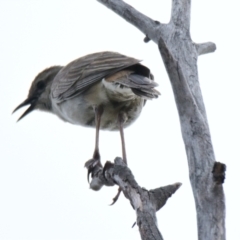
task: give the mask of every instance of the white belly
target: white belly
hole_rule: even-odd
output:
[[[95,113],[94,108],[102,104],[104,110],[103,114],[101,118],[101,129],[114,130],[118,130],[118,121],[117,123],[119,113],[124,113],[127,117],[126,121],[123,126],[126,127],[128,126],[136,120],[140,114],[145,100],[141,98],[132,93],[130,89],[121,89],[119,86],[117,90],[112,86],[106,86],[100,82],[95,85],[85,92],[73,98],[66,101],[60,103],[52,102],[52,108],[55,114],[65,121],[75,124],[84,126],[95,127]]]

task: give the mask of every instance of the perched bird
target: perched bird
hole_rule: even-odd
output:
[[[93,157],[93,164],[100,163],[99,144],[99,129],[114,130],[119,130],[121,136],[123,160],[127,162],[123,131],[123,128],[128,126],[134,122],[139,116],[146,101],[158,97],[159,93],[155,88],[158,85],[153,81],[153,76],[148,68],[140,64],[139,60],[113,52],[98,52],[77,59],[65,66],[54,66],[46,69],[37,75],[32,84],[27,99],[20,104],[13,112],[26,105],[31,105],[21,116],[18,121],[34,110],[38,109],[53,113],[63,120],[74,124],[96,128],[96,132],[95,147]]]

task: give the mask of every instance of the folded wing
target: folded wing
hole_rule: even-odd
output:
[[[97,82],[119,71],[124,69],[128,69],[132,70],[132,68],[136,69],[142,75],[149,77],[150,75],[150,70],[147,68],[139,64],[140,60],[132,58],[113,52],[101,52],[88,55],[80,58],[70,63],[61,70],[54,79],[52,86],[52,97],[58,102],[64,101],[68,99],[72,98],[80,94],[89,88]],[[132,84],[138,80],[133,76],[132,80]]]

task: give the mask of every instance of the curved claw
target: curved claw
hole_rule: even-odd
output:
[[[85,167],[88,169],[87,178],[89,184],[89,179],[90,173],[91,175],[94,171],[96,167],[97,166],[102,167],[102,165],[100,161],[100,159],[92,159],[88,160],[85,164]]]
[[[93,170],[89,168],[87,174],[87,180],[89,184],[89,177],[92,171]]]
[[[113,202],[109,205],[111,206],[114,205],[117,201],[121,193],[121,191],[122,191],[120,187],[118,188],[118,192],[117,195],[113,198]]]

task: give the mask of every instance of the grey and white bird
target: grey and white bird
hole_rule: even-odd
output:
[[[149,69],[141,64],[139,60],[113,52],[100,52],[87,55],[77,59],[65,66],[54,66],[46,69],[38,74],[32,83],[27,99],[14,109],[13,113],[25,105],[30,105],[28,109],[22,114],[18,121],[34,110],[38,109],[55,114],[61,119],[69,123],[96,128],[96,132],[95,147],[93,157],[94,162],[100,164],[99,143],[99,129],[114,130],[119,130],[121,136],[123,160],[127,162],[123,129],[133,123],[139,116],[147,99],[158,98],[159,92],[154,88],[157,86]]]

